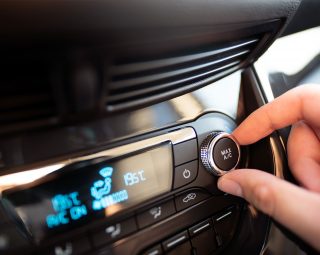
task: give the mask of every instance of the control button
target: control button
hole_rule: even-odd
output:
[[[166,255],[194,255],[192,248],[189,241],[188,241],[184,243],[167,252]]]
[[[159,244],[155,246],[143,253],[141,254],[144,255],[159,255],[163,254],[162,248],[160,244]]]
[[[219,245],[222,245],[228,242],[233,236],[234,232],[235,232],[238,220],[238,214],[237,210],[234,209],[236,208],[231,208],[227,210],[226,210],[219,214],[213,217],[214,227],[215,231],[217,234],[217,240]]]
[[[210,255],[214,252],[213,251],[217,249],[217,245],[215,239],[215,235],[213,230],[211,227],[203,231],[200,232],[202,233],[195,235],[197,236],[192,237],[191,241],[192,247],[196,250],[196,254],[199,255]]]
[[[213,151],[214,161],[219,168],[228,171],[229,169],[233,169],[237,164],[239,159],[239,152],[238,147],[236,143],[233,139],[229,138],[223,138],[219,140],[218,140],[215,145],[213,149]]]
[[[179,193],[175,199],[175,202],[177,211],[180,211],[184,209],[200,202],[201,201],[210,197],[210,194],[200,189],[192,189],[180,194]]]
[[[199,223],[196,225],[190,228],[189,229],[189,233],[191,237],[192,237],[199,234],[204,231],[210,229],[212,229],[212,223],[211,219],[208,219],[204,221]]]
[[[173,200],[169,200],[169,201],[154,206],[149,208],[149,209],[137,215],[137,219],[139,228],[143,228],[150,225],[162,220],[172,215],[176,212],[175,209]]]
[[[95,247],[98,247],[107,243],[110,242],[114,241],[130,234],[136,231],[137,230],[137,226],[134,218],[131,218],[108,226],[99,231],[95,232],[92,233],[93,237],[93,243]]]
[[[46,253],[44,254],[57,255],[74,255],[83,254],[87,252],[91,249],[90,243],[87,237],[79,237],[79,238],[69,241],[62,242],[45,249]]]
[[[235,169],[239,162],[240,158],[240,148],[238,144],[234,138],[230,134],[223,132],[213,132],[205,139],[201,145],[201,160],[205,168],[211,173],[215,175],[219,176],[223,175],[229,171]]]
[[[198,160],[194,160],[194,161],[181,165],[175,168],[174,181],[174,189],[176,189],[187,184],[191,182],[196,178],[198,169]]]
[[[197,141],[196,139],[192,139],[185,142],[184,142],[174,145],[173,149],[174,151],[174,160],[175,166],[177,166],[190,161],[198,158],[198,152]]]
[[[170,238],[162,243],[164,250],[165,251],[166,251],[170,250],[187,241],[189,241],[188,231],[184,231]],[[180,253],[183,254],[185,253]]]

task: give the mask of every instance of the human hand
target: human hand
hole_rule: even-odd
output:
[[[251,114],[233,133],[234,137],[242,145],[252,144],[276,130],[293,124],[290,134],[287,146],[288,152],[288,162],[291,170],[296,179],[300,182],[301,188],[295,185],[280,179],[272,175],[262,171],[250,169],[241,169],[233,171],[219,178],[218,186],[222,191],[244,198],[258,209],[267,214],[285,226],[320,251],[320,137],[320,86],[312,85],[307,85],[292,90],[279,97],[272,102],[260,108]]]

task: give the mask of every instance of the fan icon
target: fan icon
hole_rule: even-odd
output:
[[[106,168],[102,168],[99,172],[100,175],[106,179],[102,180],[95,181],[93,185],[90,190],[91,192],[91,196],[95,198],[97,200],[99,200],[110,193],[112,185],[112,181],[111,177],[113,172],[113,168],[111,167],[104,167]]]

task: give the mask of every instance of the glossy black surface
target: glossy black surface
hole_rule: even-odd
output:
[[[221,169],[228,171],[236,166],[240,156],[238,150],[237,146],[234,141],[229,138],[223,138],[218,141],[217,142],[213,149],[213,158],[217,166]]]
[[[246,252],[248,251],[252,254],[257,254],[263,246],[269,226],[269,218],[259,213],[255,216],[242,201],[233,197],[223,195],[216,187],[217,178],[208,173],[198,161],[198,173],[195,180],[163,196],[158,197],[151,206],[148,201],[126,211],[121,217],[112,217],[107,221],[100,221],[94,222],[86,227],[62,234],[44,244],[50,246],[68,239],[75,235],[88,235],[91,239],[103,223],[105,226],[104,231],[110,226],[115,226],[133,215],[142,213],[161,205],[163,199],[175,199],[175,209],[180,212],[174,214],[168,213],[166,217],[149,225],[140,226],[141,229],[115,242],[111,240],[104,245],[102,243],[96,248],[92,247],[97,254],[101,253],[124,254],[128,251],[133,254],[138,254],[147,248],[177,233],[179,229],[187,229],[192,225],[225,210],[231,206],[238,205],[241,212],[241,223],[235,224],[236,228],[228,238],[233,238],[223,242],[223,238],[215,237],[217,244],[217,252],[223,250],[225,254],[232,254],[236,251]],[[183,120],[179,128],[192,126],[197,134],[197,148],[212,130],[222,130],[231,134],[236,125],[233,119],[240,120],[253,109],[257,107],[259,102],[264,99],[259,98],[259,94],[249,95],[256,89],[256,84],[252,83],[245,88],[240,90],[239,73],[225,79],[218,83],[182,97],[184,99],[188,99],[192,107],[186,109],[187,105],[182,102],[180,108],[178,99],[169,101],[176,109],[190,117],[194,114],[196,121],[192,122]],[[279,148],[272,147],[267,139],[248,148],[243,148],[243,155],[240,167],[246,166],[266,170],[272,173],[279,170],[274,163],[274,152],[277,157]],[[126,143],[176,130],[176,125],[165,130],[161,130],[128,139]],[[199,199],[187,206],[180,207],[180,199],[191,197],[191,193],[199,195]],[[231,118],[224,114],[216,112],[211,112],[202,115],[195,112],[206,112],[216,108],[227,113]],[[228,102],[213,91],[223,93],[230,92]],[[194,112],[195,100],[201,98],[202,105]],[[202,186],[205,190],[197,194],[194,188]],[[243,242],[249,238],[253,242],[247,243]],[[159,115],[165,119],[171,115]],[[250,224],[250,230],[243,226]],[[115,146],[120,143],[111,143],[110,145]],[[263,159],[258,155],[264,154]],[[162,106],[168,106],[164,102]],[[243,101],[246,96],[247,100]]]
[[[32,0],[27,5],[21,0],[3,1],[0,10],[4,13],[3,20],[0,24],[1,35],[8,40],[36,38],[40,41],[46,39],[61,39],[84,38],[88,41],[98,38],[104,38],[111,34],[117,40],[122,39],[122,43],[126,43],[125,37],[135,35],[134,31],[164,32],[168,33],[173,28],[197,30],[198,27],[225,26],[219,29],[224,29],[230,24],[236,27],[239,23],[254,22],[282,17],[291,17],[299,6],[300,1],[296,0],[242,1],[230,1],[230,5],[226,5],[223,0],[209,2],[204,0],[196,2],[188,1],[159,2],[155,1],[135,0],[130,2],[124,1],[106,1],[99,0],[94,2],[83,0],[76,3],[59,0],[53,2],[49,1]]]
[[[75,125],[66,126],[62,128],[43,131],[30,132],[12,137],[2,138],[0,141],[0,147],[2,158],[2,169],[0,173],[4,174],[13,171],[21,171],[22,167],[25,168],[32,163],[51,160],[54,158],[66,158],[66,155],[75,154],[79,155],[104,148],[116,146],[122,143],[125,138],[130,138],[133,140],[140,140],[151,132],[189,122],[194,120],[206,112],[221,112],[236,120],[241,115],[242,108],[238,108],[240,85],[240,71],[232,75],[206,87],[196,91],[155,105],[131,112],[118,114],[114,116],[102,119]],[[220,95],[228,95],[227,101]]]
[[[32,188],[29,184],[26,188],[20,187],[16,190],[11,190],[4,192],[3,197],[5,205],[15,209],[31,232],[34,239],[39,240],[46,239],[51,235],[64,232],[100,218],[107,218],[114,214],[170,191],[172,183],[172,149],[170,144],[166,144],[132,156],[124,157],[121,159],[105,160],[102,158],[71,165],[63,169],[57,174],[52,174],[41,180],[41,184],[34,184]]]
[[[4,213],[0,220],[1,231],[0,238],[10,244],[0,246],[0,254],[46,254],[71,252],[92,254],[137,255],[155,247],[159,251],[168,250],[168,254],[259,254],[263,249],[268,235],[269,218],[248,205],[241,199],[221,193],[216,186],[217,178],[206,172],[199,160],[199,146],[211,131],[220,130],[231,133],[238,124],[254,110],[266,102],[268,91],[260,89],[260,79],[250,66],[268,47],[283,30],[297,10],[301,0],[222,1],[151,1],[146,0],[120,1],[50,1],[32,0],[27,4],[19,0],[5,1],[0,4],[2,16],[0,27],[2,54],[0,65],[1,101],[0,136],[0,179],[1,191],[23,182],[23,175],[4,175],[23,171],[103,150],[161,135],[185,127],[193,127],[197,135],[196,139],[173,147],[170,171],[170,188],[158,193],[149,187],[157,185],[142,186],[131,194],[145,193],[146,198],[132,202],[132,207],[117,208],[121,213],[88,221],[78,228],[65,230],[41,242],[32,232],[32,223],[24,224],[28,219],[38,223],[44,220],[36,217],[46,210],[45,206],[35,206],[34,195],[18,199],[17,215],[7,203],[10,214]],[[283,144],[276,133],[253,145],[241,148],[242,157],[239,167],[257,168],[281,176],[285,168]],[[39,190],[33,190],[45,184],[37,181],[14,192],[36,191],[48,205],[58,186],[73,204],[82,201],[72,190],[67,190],[69,183],[52,182],[56,175],[51,175],[51,185]],[[88,169],[71,183],[88,191],[97,176],[97,170]],[[128,187],[149,179],[140,171],[125,180]],[[226,51],[219,51],[244,42],[251,43]],[[24,210],[29,199],[32,215]],[[153,173],[157,175],[163,172],[155,167]],[[141,164],[149,160],[140,156]]]

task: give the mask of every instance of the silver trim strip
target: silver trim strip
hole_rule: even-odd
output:
[[[216,221],[219,221],[223,219],[233,213],[231,212],[233,211],[230,211],[225,214],[216,219]]]
[[[182,241],[188,238],[184,235],[185,236],[182,236],[179,238],[170,243],[167,244],[167,248],[169,248]]]
[[[209,226],[211,225],[208,223],[204,225],[197,229],[193,231],[193,234],[195,234],[204,229],[208,227]]]
[[[284,147],[280,147],[276,141],[277,140],[273,137],[271,136],[269,137],[270,145],[272,150],[274,162],[274,174],[278,177],[282,179],[284,179],[284,160],[285,160],[281,154],[280,149],[283,149],[283,151],[285,150]],[[280,137],[279,138],[280,140]]]
[[[70,164],[87,160],[91,160],[97,158],[105,157],[109,158],[113,158],[131,153],[139,150],[144,149],[160,144],[164,142],[170,142],[174,145],[188,140],[196,138],[196,133],[192,128],[188,127],[183,129],[178,130],[143,140],[113,148],[102,151],[92,154],[84,156],[77,157],[65,160],[56,162],[53,164],[47,165],[37,168],[31,169],[27,169],[18,173],[11,174],[0,176],[0,196],[1,198],[1,193],[5,190],[26,184],[29,184],[44,177],[49,174],[60,170]]]
[[[254,63],[254,68],[257,74],[257,78],[258,78],[262,87],[264,93],[266,97],[267,102],[265,103],[268,103],[274,100],[275,99],[272,91],[271,84],[270,84],[267,72],[267,70],[264,66],[262,62],[263,61],[256,61],[258,62]]]
[[[160,253],[158,252],[160,251],[157,250],[153,251],[147,255],[156,255]]]

